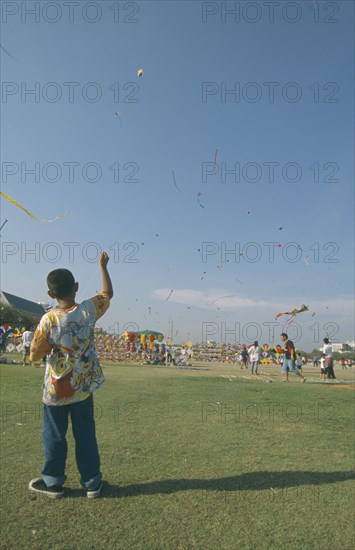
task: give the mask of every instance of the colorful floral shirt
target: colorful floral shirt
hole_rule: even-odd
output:
[[[43,387],[43,402],[48,405],[64,405],[84,400],[100,387],[104,380],[104,376],[99,362],[94,343],[94,327],[96,322],[108,309],[110,302],[108,294],[101,292],[94,297],[79,304],[75,304],[71,309],[53,309],[43,316],[36,330],[31,346],[30,361],[37,361],[46,355],[46,368]]]

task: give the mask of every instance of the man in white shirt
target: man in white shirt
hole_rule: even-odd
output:
[[[332,346],[330,343],[328,338],[324,338],[323,341],[324,343],[323,352],[325,355],[325,372],[327,376],[328,379],[336,379],[333,368],[333,355]]]
[[[258,372],[258,368],[260,355],[260,349],[258,345],[258,341],[255,341],[254,344],[248,351],[250,358],[251,373],[254,374],[254,372],[257,376]]]
[[[26,329],[23,333],[22,338],[22,342],[24,346],[23,366],[26,366],[26,359],[30,352],[30,348],[34,335],[34,331],[29,329],[29,327],[26,327]],[[30,363],[30,367],[32,365],[31,361]]]

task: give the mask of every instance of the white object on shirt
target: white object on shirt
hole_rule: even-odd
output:
[[[250,357],[250,360],[253,362],[258,361],[259,359],[260,348],[257,346],[252,346],[249,350],[248,352]]]
[[[324,343],[323,352],[326,356],[327,357],[333,357],[332,344],[328,343],[330,344],[325,344]]]
[[[34,336],[34,332],[32,331],[25,331],[22,336],[22,339],[23,345],[27,346],[31,346],[30,345],[32,341]]]

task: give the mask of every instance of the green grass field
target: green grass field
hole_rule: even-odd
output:
[[[289,383],[281,383],[276,367],[266,368],[273,375],[253,380],[246,372],[230,366],[212,367],[202,371],[146,366],[105,366],[106,384],[95,394],[96,424],[105,484],[101,499],[88,500],[81,490],[75,463],[72,434],[68,433],[69,449],[67,468],[66,497],[56,501],[30,494],[27,488],[30,479],[39,475],[42,464],[41,426],[41,389],[43,370],[27,367],[1,365],[1,508],[2,516],[1,549],[6,550],[38,549],[65,550],[115,549],[154,550],[226,549],[235,550],[346,550],[354,547],[354,411],[353,390],[319,383],[313,367],[306,368],[307,383],[302,385],[294,376]],[[354,369],[343,371],[336,369],[336,374],[350,384]]]

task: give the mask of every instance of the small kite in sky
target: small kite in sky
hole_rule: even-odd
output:
[[[9,52],[0,44],[0,47],[7,55],[16,60],[16,58]]]
[[[252,213],[248,210],[247,209],[245,213],[248,215]]]
[[[166,300],[167,302],[170,298],[174,290],[172,289],[170,292],[169,296],[166,298]]]
[[[283,230],[283,226],[282,226],[278,228],[279,231]]]
[[[4,226],[8,221],[6,218],[5,220],[1,226],[0,229],[0,233],[1,231],[2,230]]]
[[[119,112],[115,112],[115,116],[119,119],[121,128],[122,128],[122,121],[120,117],[120,113]]]
[[[282,244],[280,243],[279,242],[277,246],[280,248],[282,247]]]
[[[173,181],[175,186],[180,193],[181,193],[181,190],[178,186],[175,179],[175,174],[173,169],[172,171]]]
[[[216,172],[216,164],[218,152],[218,149],[216,149],[215,152],[214,161],[213,174],[217,173]]]
[[[203,272],[203,274],[200,279],[203,280],[204,279],[204,275],[206,275],[206,272]]]
[[[148,307],[148,312],[150,316],[151,314],[151,307]]]
[[[217,267],[218,269],[222,269],[223,268],[223,264],[218,264]]]
[[[299,309],[296,308],[291,311],[290,311],[279,313],[276,315],[275,320],[277,320],[280,316],[284,315],[288,315],[292,316],[289,318],[291,319],[297,315],[298,314],[309,310],[308,306],[307,306],[303,304],[302,305]],[[289,323],[291,321],[289,320],[288,320]]]
[[[243,284],[237,277],[236,280],[239,284]]]
[[[138,77],[142,77],[144,73],[144,72],[142,68],[140,68],[139,70],[138,68],[137,75]]]
[[[309,256],[305,256],[304,259],[306,265],[308,265],[308,260]]]
[[[217,298],[211,302],[206,305],[212,305],[219,300],[222,299],[234,297],[237,295],[228,295],[226,296],[222,296],[218,298]]]
[[[205,208],[201,203],[199,197],[203,194],[200,192],[198,192],[197,197],[197,201],[201,208]]]
[[[65,213],[61,215],[57,216],[53,219],[41,219],[35,216],[23,206],[14,199],[11,197],[0,191],[0,195],[14,205],[19,208],[23,211],[30,217],[35,220],[42,222],[52,222],[58,219],[60,219],[68,215],[68,212]]]

